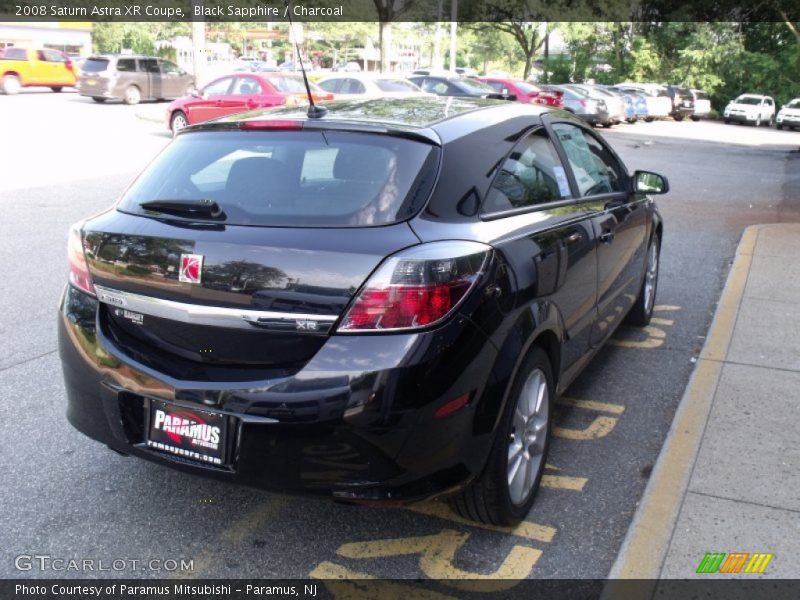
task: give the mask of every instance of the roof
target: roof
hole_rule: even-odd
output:
[[[549,111],[546,107],[500,100],[462,97],[417,96],[408,98],[393,98],[385,97],[361,100],[347,100],[328,102],[324,104],[328,109],[328,113],[320,119],[308,120],[306,106],[285,107],[246,112],[206,123],[212,127],[249,120],[278,119],[295,119],[322,124],[351,124],[381,126],[396,130],[415,130],[430,129],[443,122],[450,121],[477,111],[497,111],[496,119],[522,114],[539,115]]]

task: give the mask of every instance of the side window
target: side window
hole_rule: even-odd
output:
[[[351,78],[351,79],[342,80],[341,93],[346,94],[362,94],[366,93],[366,89],[364,85],[359,81]]]
[[[58,63],[62,63],[66,62],[64,57],[61,53],[54,50],[44,50],[44,59],[49,62]]]
[[[232,78],[226,78],[213,82],[204,88],[203,92],[206,97],[211,97],[227,95],[228,91],[232,82]]]
[[[504,88],[505,87],[503,83],[498,81],[486,81],[488,82],[483,82],[485,83],[491,87],[496,91],[501,93]]]
[[[342,80],[336,79],[331,80],[325,81],[316,84],[321,88],[326,91],[332,93],[339,93],[338,87]]]
[[[160,71],[157,59],[139,59],[140,70],[149,73],[155,73],[160,74]]]
[[[181,75],[181,70],[178,65],[170,61],[162,60],[160,63],[161,72],[164,74],[173,75]]]
[[[261,94],[261,87],[258,81],[251,77],[240,77],[235,79],[234,87],[231,93],[233,95],[254,95]]]
[[[116,70],[122,72],[126,72],[135,71],[135,59],[124,59],[120,58],[117,62]]]
[[[587,196],[620,191],[624,191],[624,171],[621,165],[604,145],[591,134],[576,126],[563,123],[557,123],[553,127],[559,140],[563,147],[576,180],[581,196]]]
[[[540,128],[525,137],[512,151],[498,171],[484,202],[482,212],[490,213],[533,206],[570,198],[570,190],[565,171],[555,150],[544,129]]]

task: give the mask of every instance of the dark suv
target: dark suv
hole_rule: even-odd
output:
[[[670,98],[672,103],[672,109],[670,115],[677,121],[681,121],[686,118],[694,116],[694,95],[689,88],[669,85],[666,89],[667,94]]]
[[[518,523],[530,509],[546,461],[555,395],[565,389],[625,318],[636,326],[649,323],[655,299],[663,222],[649,194],[667,192],[667,180],[647,171],[630,175],[613,150],[583,122],[566,112],[521,103],[425,97],[330,103],[328,116],[311,119],[299,108],[252,112],[185,128],[109,210],[72,227],[69,248],[70,276],[60,306],[59,335],[70,422],[83,433],[121,452],[200,475],[285,492],[322,494],[343,501],[367,504],[409,502],[449,492],[462,516],[498,524]]]
[[[110,99],[121,99],[127,104],[137,104],[143,100],[156,100],[173,99],[189,95],[195,90],[194,77],[172,62],[157,57],[134,55],[113,55],[109,54],[92,56],[82,62],[76,86],[80,95],[87,96],[100,103]]]

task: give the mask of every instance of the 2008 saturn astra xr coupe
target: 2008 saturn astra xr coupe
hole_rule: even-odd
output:
[[[668,191],[667,179],[648,171],[631,174],[604,140],[570,114],[546,107],[486,100],[429,97],[333,103],[327,115],[313,118],[296,108],[246,113],[184,129],[129,187],[114,208],[74,226],[69,237],[69,278],[59,311],[60,350],[68,395],[68,419],[77,429],[115,450],[196,474],[283,492],[323,494],[345,502],[396,504],[449,493],[456,511],[469,518],[507,526],[523,519],[533,503],[548,452],[553,400],[571,382],[623,320],[639,326],[649,323],[656,293],[662,222],[651,195]]]

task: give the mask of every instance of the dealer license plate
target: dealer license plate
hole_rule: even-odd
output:
[[[222,414],[180,406],[152,398],[150,406],[147,446],[152,449],[209,465],[222,466],[226,464],[226,438],[228,417]]]

